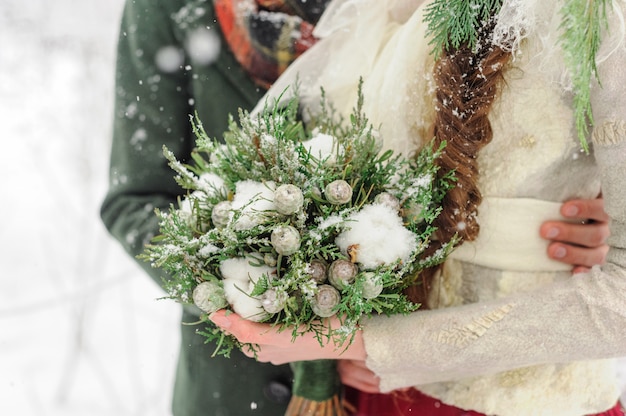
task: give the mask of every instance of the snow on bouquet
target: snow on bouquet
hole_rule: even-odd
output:
[[[349,120],[340,119],[322,94],[319,113],[305,124],[301,121],[298,94],[285,105],[268,105],[256,116],[240,110],[238,124],[231,115],[223,143],[208,137],[197,117],[192,122],[197,139],[192,164],[183,164],[166,148],[164,153],[176,175],[177,182],[188,191],[187,196],[167,212],[157,211],[161,231],[141,257],[172,275],[166,283],[169,296],[184,304],[193,304],[203,312],[202,321],[208,321],[207,315],[224,307],[250,320],[268,323],[292,332],[293,338],[310,330],[321,343],[333,342],[342,345],[356,333],[360,318],[377,314],[409,313],[419,307],[403,295],[403,290],[418,283],[418,273],[425,268],[441,263],[454,245],[453,240],[433,255],[423,255],[436,228],[431,224],[440,211],[440,201],[453,182],[452,175],[437,179],[435,160],[441,151],[427,146],[412,159],[381,150],[383,140],[362,112],[363,97],[361,93]],[[336,409],[338,381],[333,361],[296,362],[294,394]],[[236,340],[213,326],[206,326],[200,333],[218,344],[216,353],[228,355],[233,347],[241,347]],[[301,384],[309,370],[318,373],[320,368],[328,370],[329,374],[315,377],[317,385],[313,389]],[[322,319],[336,315],[341,324],[340,329],[329,332]],[[341,414],[341,410],[335,409],[322,414]]]

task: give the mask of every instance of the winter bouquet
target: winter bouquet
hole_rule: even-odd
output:
[[[454,244],[453,240],[434,254],[424,255],[435,228],[431,223],[440,211],[439,203],[454,179],[449,175],[438,179],[435,160],[441,151],[427,146],[415,157],[407,158],[382,150],[382,139],[363,114],[361,93],[349,120],[340,119],[322,94],[320,109],[305,125],[302,120],[297,96],[284,105],[268,105],[256,116],[240,110],[238,124],[231,115],[223,143],[208,137],[197,117],[191,120],[198,140],[192,163],[183,165],[167,148],[164,153],[176,175],[177,182],[188,191],[187,196],[167,212],[156,211],[160,222],[160,234],[141,256],[154,266],[167,270],[172,278],[165,283],[169,296],[185,304],[193,304],[202,311],[202,322],[213,312],[224,307],[250,320],[269,323],[296,336],[311,331],[321,343],[333,342],[342,345],[354,336],[360,318],[377,314],[409,313],[419,307],[403,295],[403,290],[417,283],[419,271],[442,262]],[[341,414],[337,399],[338,377],[332,360],[294,363],[295,378],[294,395],[288,414],[300,414],[303,404],[329,408],[327,414]],[[199,333],[219,344],[216,353],[228,355],[233,347],[241,347],[235,339],[211,326]],[[329,332],[322,319],[336,315],[341,327]]]

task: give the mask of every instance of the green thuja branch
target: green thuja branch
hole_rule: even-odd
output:
[[[608,0],[571,0],[566,2],[561,11],[562,15],[561,29],[562,33],[560,38],[565,57],[566,64],[571,74],[574,92],[574,101],[577,133],[583,149],[588,152],[587,138],[589,125],[593,125],[593,119],[590,98],[590,85],[592,76],[598,79],[596,63],[596,55],[600,45],[602,29],[607,27],[606,10],[606,4]]]
[[[498,13],[502,5],[502,0],[436,0],[426,7],[424,21],[428,25],[427,34],[431,39],[429,44],[433,46],[433,53],[436,60],[444,49],[457,48],[464,44],[473,49],[478,41],[478,32],[481,26],[493,16]]]

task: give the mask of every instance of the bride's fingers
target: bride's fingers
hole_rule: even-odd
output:
[[[244,344],[258,344],[281,345],[288,345],[292,336],[286,331],[281,332],[267,324],[254,322],[243,318],[237,314],[223,310],[220,310],[208,316],[210,320],[224,331],[232,335]]]

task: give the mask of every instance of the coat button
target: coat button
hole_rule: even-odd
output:
[[[283,382],[274,380],[269,382],[263,389],[264,395],[271,401],[279,404],[283,404],[288,403],[291,397],[291,389],[288,385]]]

